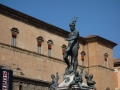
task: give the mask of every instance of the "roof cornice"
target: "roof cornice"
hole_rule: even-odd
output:
[[[54,34],[64,37],[68,37],[69,32],[67,31],[52,25],[37,19],[28,15],[27,15],[15,10],[5,6],[1,4],[0,5],[0,13],[5,15],[9,17],[23,22],[34,26],[38,28],[42,28],[42,29],[47,31],[53,34]],[[79,40],[81,44],[85,44],[85,41],[83,37],[79,37],[80,40]]]
[[[108,40],[96,35],[90,35],[92,36],[85,37],[87,43],[97,42],[105,46],[112,48],[116,46],[117,44],[109,40]]]
[[[42,21],[30,16],[15,10],[5,6],[1,4],[0,5],[0,13],[7,16],[8,17],[18,20],[27,24],[29,24],[38,28],[42,28],[44,30],[53,34],[55,34],[61,36],[65,38],[66,37],[68,37],[69,32],[65,30],[52,25]],[[84,45],[91,42],[98,42],[103,44],[104,45],[112,47],[116,46],[117,44],[101,37],[99,36],[93,36],[95,37],[90,37],[82,38],[84,37],[79,37],[79,42]]]

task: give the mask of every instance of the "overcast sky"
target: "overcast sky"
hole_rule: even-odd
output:
[[[0,3],[4,5],[14,9],[28,15],[36,18],[45,22],[53,25],[63,29],[67,31],[70,31],[69,26],[69,24],[72,20],[74,16],[77,16],[78,18],[76,25],[76,29],[79,30],[80,34],[80,36],[85,37],[89,35],[98,35],[102,37],[118,44],[113,50],[114,50],[114,58],[120,58],[120,36],[120,0],[0,0]]]

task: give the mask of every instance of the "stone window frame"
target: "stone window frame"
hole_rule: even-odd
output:
[[[62,58],[63,60],[63,56],[67,48],[68,47],[64,44],[61,46],[62,50]],[[70,59],[70,58],[69,57],[69,59]]]
[[[67,48],[67,47],[64,43],[61,47],[62,49],[62,54],[63,56],[65,52]],[[71,63],[72,59],[71,61],[72,58],[71,55],[68,55],[69,62]],[[63,57],[62,56],[62,58],[63,58]]]
[[[104,53],[104,66],[108,68],[108,53]]]
[[[64,55],[65,51],[67,48],[68,47],[64,44],[61,46],[62,50],[62,55]]]
[[[39,36],[35,39],[37,39],[37,53],[40,54],[41,54],[41,50],[42,42],[44,42],[44,40],[42,36]]]
[[[19,30],[15,27],[14,26],[11,30],[12,37],[11,44],[12,46],[16,46],[16,39],[19,33]]]
[[[86,54],[85,51],[81,51],[80,55],[81,53],[81,65],[84,66],[84,58]]]
[[[52,40],[48,40],[47,42],[48,46],[48,56],[51,57],[52,49],[53,41]]]

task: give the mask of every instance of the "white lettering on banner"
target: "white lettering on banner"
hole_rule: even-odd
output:
[[[7,71],[3,71],[3,81],[2,86],[2,90],[7,90],[8,86],[7,88],[8,85],[7,84],[8,78]]]

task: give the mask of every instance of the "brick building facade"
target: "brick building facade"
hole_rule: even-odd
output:
[[[37,19],[17,11],[5,6],[1,5],[0,6],[0,21],[1,19],[0,26],[0,65],[3,66],[8,66],[5,68],[9,68],[13,70],[13,90],[41,90],[39,89],[47,90],[49,85],[48,84],[51,80],[50,75],[55,73],[58,72],[60,77],[59,84],[63,80],[62,76],[66,67],[66,65],[63,60],[63,54],[64,50],[67,45],[67,41],[64,40],[64,38],[68,37],[69,32],[67,32],[67,31]],[[113,54],[113,47],[117,45],[117,44],[113,42],[99,36],[92,35],[84,38],[83,37],[79,37],[80,47],[78,53],[79,51],[78,60],[79,64],[78,69],[78,71],[80,67],[82,67],[91,74],[95,75],[94,76],[93,80],[95,80],[96,84],[97,90],[106,90],[106,88],[110,88],[110,90],[114,90],[114,81]],[[81,54],[82,50],[83,51],[87,54],[84,56],[84,60]],[[83,81],[86,82],[86,80]]]

